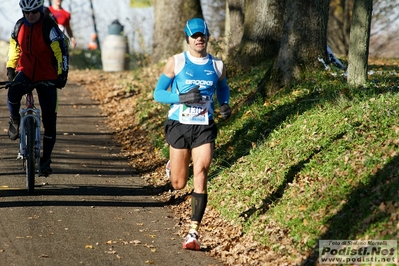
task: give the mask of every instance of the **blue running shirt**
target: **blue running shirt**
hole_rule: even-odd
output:
[[[216,90],[216,86],[221,75],[222,75],[223,63],[220,59],[212,57],[209,53],[205,58],[198,58],[192,57],[187,51],[174,56],[175,60],[175,77],[173,81],[171,91],[178,94],[187,92],[194,87],[198,86],[203,99],[208,99],[209,102],[207,107],[208,116],[207,120],[213,119],[214,107],[214,95]],[[182,118],[180,114],[188,106],[182,106],[183,104],[176,103],[172,104],[167,117],[170,119],[179,121],[179,117]]]

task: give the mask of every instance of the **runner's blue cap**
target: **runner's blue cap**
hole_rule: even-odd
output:
[[[207,36],[209,36],[209,31],[206,23],[203,19],[199,18],[194,18],[187,21],[187,22],[184,30],[187,36],[191,36],[199,32]]]

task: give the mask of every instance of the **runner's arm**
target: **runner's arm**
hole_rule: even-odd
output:
[[[230,96],[230,89],[228,85],[227,84],[226,73],[224,65],[223,68],[222,74],[218,81],[216,85],[216,91],[217,99],[221,107],[224,104],[229,104]]]
[[[174,73],[175,61],[174,57],[170,57],[167,62],[165,66],[164,70],[159,79],[154,92],[154,97],[155,101],[168,104],[179,103],[179,95],[176,93],[168,90],[171,85],[173,82],[175,74]]]

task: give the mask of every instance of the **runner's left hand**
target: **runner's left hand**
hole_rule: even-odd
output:
[[[220,113],[223,118],[224,119],[228,119],[231,115],[231,111],[232,113],[230,106],[227,104],[223,104],[220,108]]]

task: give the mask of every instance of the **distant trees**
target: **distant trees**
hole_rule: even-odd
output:
[[[399,41],[399,36],[397,33],[397,27],[392,27],[399,19],[399,12],[397,12],[399,8],[399,1],[395,0],[373,0],[373,9],[372,28],[370,34],[370,53],[377,57],[385,55],[386,56],[397,56],[397,50],[396,48]]]
[[[331,0],[327,37],[328,44],[336,54],[347,56],[349,51],[349,44],[351,23],[354,0]],[[372,16],[373,24],[373,29],[370,33],[371,38],[375,37],[374,46],[374,54],[379,55],[378,51],[382,51],[389,46],[392,41],[399,39],[396,34],[388,34],[392,30],[391,26],[399,19],[399,14],[397,11],[399,7],[399,1],[395,0],[373,0],[373,12]],[[384,34],[386,36],[380,36]]]
[[[373,4],[373,0],[238,0],[227,0],[228,9],[226,28],[230,34],[226,36],[228,40],[229,59],[245,67],[267,60],[273,60],[274,64],[270,71],[265,70],[265,78],[260,86],[260,90],[264,96],[270,97],[282,88],[302,79],[304,73],[320,69],[319,57],[328,62],[326,47],[328,42],[338,39],[341,43],[336,47],[341,47],[343,53],[347,53],[343,47],[349,47],[349,29],[352,36],[350,40],[351,48],[349,53],[351,57],[349,70],[350,74],[349,80],[355,84],[360,84],[367,71],[367,57],[369,46],[370,26]],[[186,20],[193,17],[202,17],[201,4],[199,0],[172,0],[167,3],[160,0],[154,0],[155,20],[154,42],[152,60],[156,62],[180,51],[184,38],[182,31]],[[330,31],[327,35],[329,17],[336,15],[340,13],[341,19],[336,21],[336,27],[341,28],[336,35]],[[352,16],[352,11],[357,23],[351,22]],[[376,3],[384,0],[374,0]],[[356,4],[352,10],[352,3]],[[390,3],[394,0],[386,0]],[[332,8],[330,12],[330,1]]]
[[[338,54],[343,55],[348,55],[350,29],[351,17],[352,9],[354,0],[331,0],[330,8],[329,13],[329,18],[327,32],[327,40],[328,44],[333,51]]]

